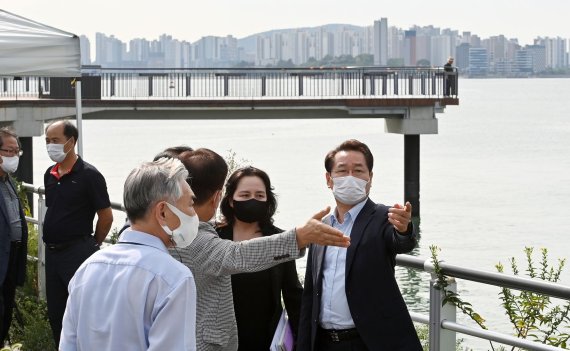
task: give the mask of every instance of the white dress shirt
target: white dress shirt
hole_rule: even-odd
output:
[[[323,268],[322,297],[321,301],[320,326],[326,329],[347,329],[355,327],[349,308],[345,290],[345,273],[347,248],[328,246],[326,249]],[[346,236],[350,236],[354,223],[354,221],[364,206],[368,198],[356,205],[345,214],[343,223],[340,224],[336,216],[337,212],[336,207],[330,217],[331,221],[331,226],[343,232]]]
[[[118,243],[95,253],[82,264],[69,283],[69,296],[65,312],[59,350],[75,350],[196,350],[196,289],[193,276],[188,268],[170,256],[165,246],[159,238],[142,232],[127,230],[122,234]]]

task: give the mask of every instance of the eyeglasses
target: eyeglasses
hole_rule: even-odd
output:
[[[24,151],[19,149],[14,150],[0,149],[0,151],[2,151],[9,154],[15,156],[17,156],[21,157],[23,155]]]

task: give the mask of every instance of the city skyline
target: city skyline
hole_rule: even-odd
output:
[[[349,24],[359,26],[368,26],[380,17],[389,17],[391,25],[404,28],[433,25],[443,29],[448,28],[461,32],[469,31],[483,37],[502,35],[508,38],[518,38],[520,45],[531,44],[534,38],[541,36],[570,38],[570,27],[565,25],[570,8],[570,2],[566,0],[551,0],[544,2],[529,0],[518,0],[514,9],[512,1],[500,0],[480,0],[476,4],[454,3],[449,1],[435,0],[428,2],[417,0],[386,4],[369,0],[352,0],[349,8],[332,4],[328,1],[311,1],[291,0],[285,3],[251,0],[240,2],[225,0],[195,4],[164,0],[157,4],[134,7],[130,3],[105,0],[68,2],[61,0],[47,2],[38,0],[24,0],[7,4],[1,0],[3,10],[76,34],[94,38],[96,31],[112,35],[124,41],[137,38],[156,38],[165,33],[181,40],[194,42],[205,36],[221,36],[232,35],[237,38],[277,29],[305,27],[315,27],[331,23]]]

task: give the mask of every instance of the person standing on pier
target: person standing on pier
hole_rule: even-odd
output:
[[[16,286],[22,286],[25,281],[26,271],[28,231],[23,207],[10,174],[15,172],[18,168],[19,158],[22,154],[18,137],[16,132],[4,126],[0,131],[0,348],[4,345],[11,324],[15,298]]]
[[[447,62],[444,66],[444,71],[445,77],[444,78],[445,85],[445,96],[455,95],[455,81],[457,78],[456,74],[454,74],[455,69],[453,67],[454,58],[453,57],[449,57]]]
[[[336,200],[336,210],[322,220],[351,237],[351,244],[347,249],[311,244],[308,255],[300,322],[297,351],[421,351],[422,347],[394,276],[395,254],[411,251],[417,244],[417,235],[411,220],[411,205],[408,201],[404,206],[397,204],[391,207],[375,203],[368,197],[372,181],[373,156],[367,145],[357,140],[347,140],[327,154],[325,158],[326,181]]]
[[[47,209],[43,227],[43,239],[45,247],[46,294],[49,320],[56,346],[59,344],[63,316],[68,296],[68,286],[69,282],[80,265],[99,248],[111,228],[113,217],[105,180],[102,174],[93,166],[82,159],[75,151],[79,131],[69,120],[54,121],[46,127],[45,134],[48,155],[56,164],[48,168],[44,175],[45,197]],[[93,236],[93,221],[96,214],[98,218]]]

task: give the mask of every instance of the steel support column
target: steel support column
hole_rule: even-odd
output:
[[[412,217],[420,217],[420,135],[404,135],[404,201],[409,201],[412,206]]]

